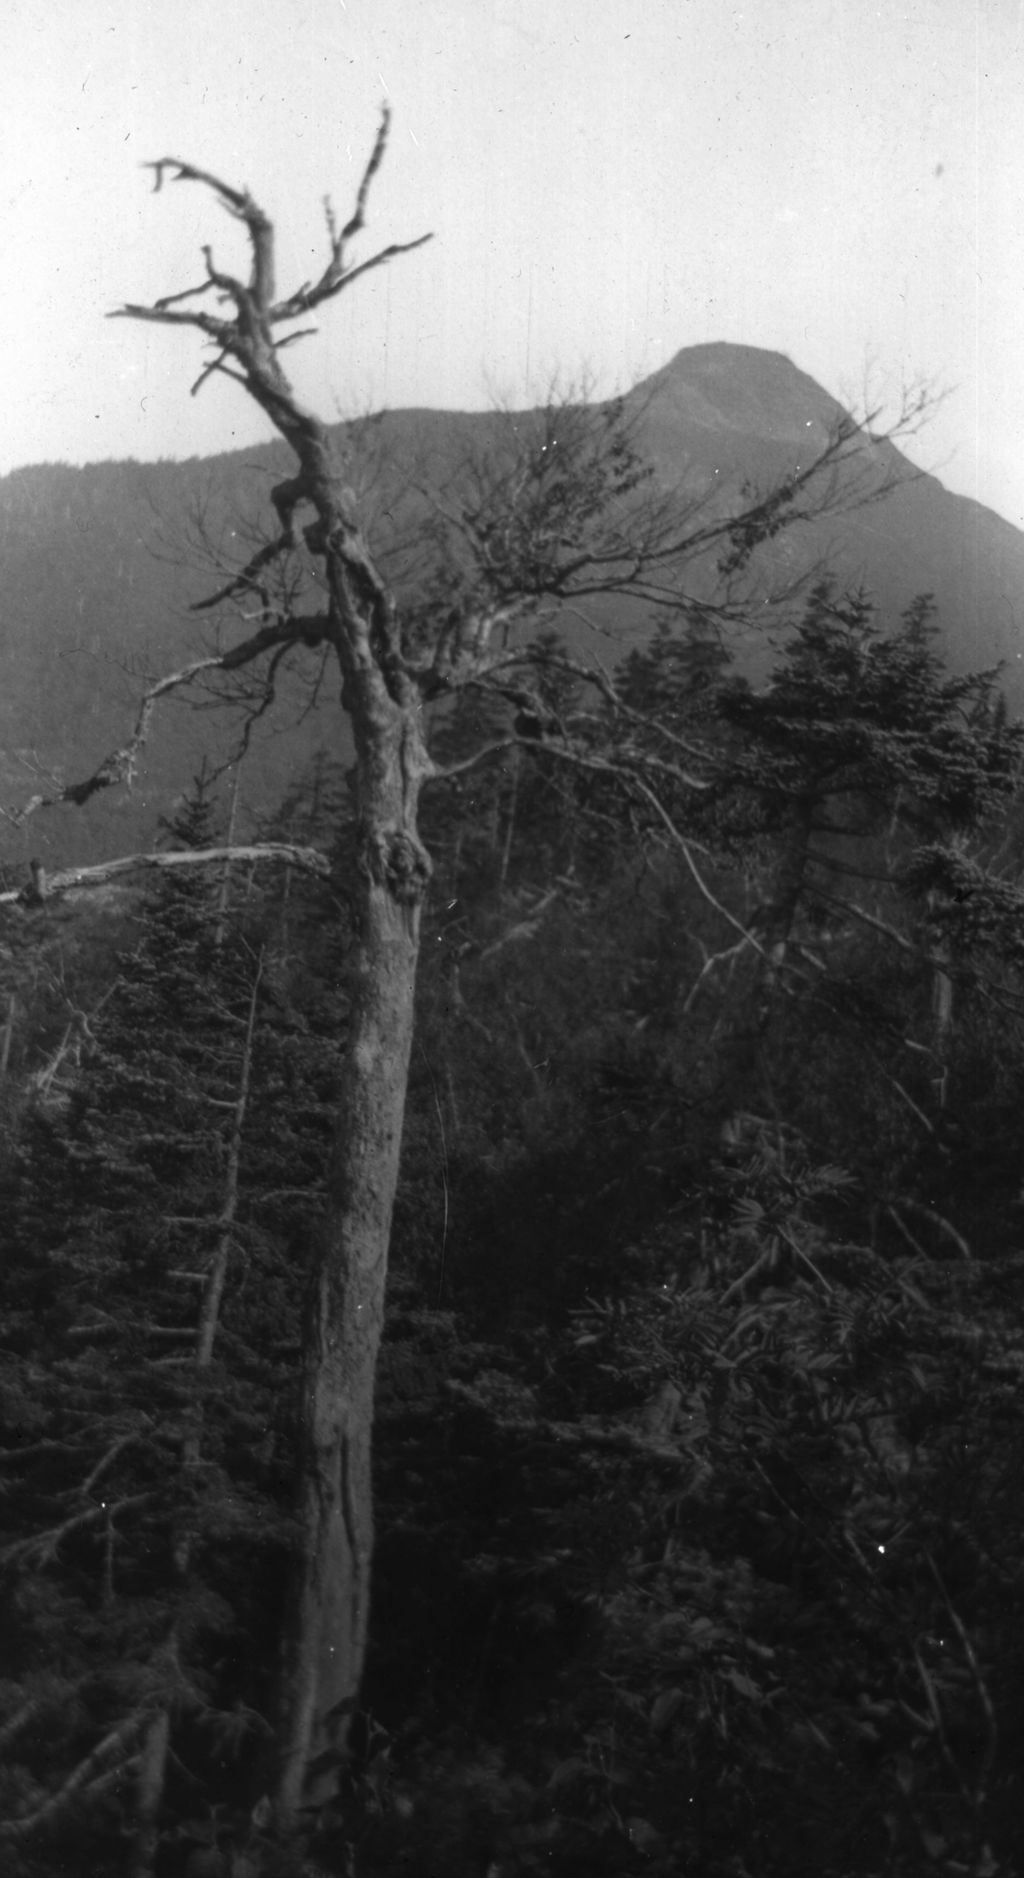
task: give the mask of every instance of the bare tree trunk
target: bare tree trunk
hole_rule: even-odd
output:
[[[759,1022],[767,1021],[770,1001],[785,967],[787,954],[805,888],[810,855],[811,830],[814,802],[811,796],[798,796],[793,803],[771,901],[761,915],[763,955],[757,983],[761,1004]]]
[[[934,956],[937,962],[933,965],[932,988],[932,1010],[934,1030],[934,1054],[936,1062],[936,1072],[932,1080],[936,1106],[941,1110],[946,1107],[948,1094],[949,1068],[947,1056],[954,1015],[954,987],[952,975],[942,965],[951,958],[947,940],[941,938],[934,944]]]
[[[386,859],[390,847],[402,850],[403,818],[412,844],[418,783],[405,790],[398,762],[391,777],[381,776],[377,805],[363,821],[366,890],[357,942],[355,1006],[344,1056],[326,1214],[310,1284],[304,1339],[300,1517],[302,1538],[285,1649],[281,1772],[277,1798],[280,1824],[290,1826],[300,1805],[315,1805],[336,1785],[336,1764],[312,1782],[309,1765],[343,1746],[360,1685],[366,1649],[373,1536],[371,1473],[374,1382],[383,1319],[388,1251],[412,1039],[421,903],[419,884],[398,893]]]
[[[16,999],[13,993],[9,997],[6,1017],[0,1044],[0,1081],[6,1080],[13,1037],[14,1024],[16,1009]]]
[[[250,996],[239,1071],[239,1079],[226,1151],[223,1195],[218,1222],[218,1236],[203,1291],[196,1342],[196,1367],[203,1371],[211,1366],[231,1252],[234,1246],[240,1187],[241,1159],[251,1086],[256,1025],[263,974],[264,960],[262,950],[257,959]],[[186,1462],[192,1465],[198,1458],[198,1435],[195,1450],[186,1449]]]
[[[512,769],[511,784],[506,809],[505,831],[502,846],[498,887],[499,897],[503,900],[506,890],[516,823],[520,774],[521,753],[517,750],[512,753]]]
[[[953,985],[951,976],[939,963],[933,968],[932,1003],[936,1042],[941,1049],[947,1043],[953,1015]],[[941,942],[934,947],[935,957],[944,961],[948,955],[948,948]]]
[[[135,1827],[130,1866],[131,1878],[151,1878],[159,1842],[159,1815],[163,1800],[170,1735],[170,1716],[165,1708],[156,1713],[147,1730],[136,1777]]]
[[[217,913],[214,941],[216,949],[220,949],[223,944],[227,928],[232,867],[229,859],[224,862],[218,896]],[[235,767],[226,840],[226,844],[229,850],[234,847],[240,793],[241,773],[242,766],[240,761]]]
[[[765,1038],[778,1007],[778,994],[784,982],[789,951],[805,888],[810,860],[812,804],[809,798],[799,797],[792,805],[781,854],[770,889],[770,897],[750,919],[759,947],[749,1000],[740,1004],[738,1018],[724,1049],[720,1051],[720,1087],[725,1095],[725,1120],[750,1106],[751,1091],[759,1085],[763,1075]]]

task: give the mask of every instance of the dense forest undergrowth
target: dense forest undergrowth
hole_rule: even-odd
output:
[[[1012,1874],[1024,1827],[1018,1744],[1024,1700],[1024,1251],[1021,733],[1001,709],[996,679],[944,672],[923,601],[894,623],[822,586],[795,624],[770,681],[755,691],[703,644],[663,634],[625,667],[626,697],[675,699],[675,728],[716,751],[713,788],[675,806],[685,853],[628,787],[519,744],[426,799],[425,835],[434,857],[376,1416],[377,1549],[369,1670],[335,1808],[322,1814],[306,1868],[370,1878],[525,1878],[534,1873],[770,1878]],[[6,923],[0,1480],[5,1621],[0,1666],[0,1857],[13,1878],[151,1869],[161,1878],[252,1878],[262,1868],[296,1433],[295,1365],[304,1277],[323,1183],[337,1052],[347,1013],[345,785],[322,770],[284,806],[273,835],[335,843],[331,882],[251,872],[166,874],[144,892],[11,908]],[[221,811],[202,781],[170,828],[178,845],[207,845]],[[481,739],[468,694],[434,720],[433,747],[454,754]],[[550,711],[570,681],[552,664]]]

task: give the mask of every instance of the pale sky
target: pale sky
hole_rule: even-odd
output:
[[[346,216],[386,97],[394,110],[391,150],[373,193],[363,251],[433,229],[435,240],[320,312],[321,332],[290,355],[302,387],[328,418],[411,404],[475,409],[537,400],[554,372],[568,383],[588,371],[599,395],[626,389],[686,346],[720,339],[778,349],[847,403],[922,374],[951,395],[913,454],[951,487],[1024,522],[1024,0],[396,0],[2,0],[0,24],[0,223],[5,267],[0,305],[0,472],[30,461],[205,455],[266,436],[266,422],[224,383],[187,395],[203,360],[198,339],[103,319],[123,299],[148,300],[199,282],[205,240],[222,265],[241,263],[237,228],[198,187],[150,191],[144,160],[174,154],[249,187],[278,223],[281,288],[313,277],[322,266],[323,194]]]

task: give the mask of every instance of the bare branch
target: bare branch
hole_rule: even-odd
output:
[[[847,913],[853,920],[881,934],[904,953],[927,965],[934,970],[948,975],[950,960],[902,934],[889,923],[852,902],[830,893],[820,885],[815,884],[815,897],[834,909]],[[986,987],[989,996],[1016,1014],[1020,1014],[1022,1007],[1019,1000],[1011,996],[998,981],[974,966],[971,972],[972,981]],[[910,1048],[922,1047],[911,1043]],[[816,861],[822,857],[815,855]]]
[[[102,1517],[115,1517],[124,1511],[151,1504],[156,1496],[151,1492],[142,1492],[111,1503],[101,1503],[70,1517],[58,1526],[7,1546],[0,1553],[0,1566],[31,1562],[41,1566],[52,1561],[65,1537],[70,1533],[92,1524]]]
[[[695,1003],[705,979],[711,974],[716,967],[726,961],[733,962],[746,951],[749,941],[749,937],[745,934],[731,946],[710,955],[704,948],[704,960],[702,968],[690,990],[682,1007],[682,1015],[688,1015]]]
[[[134,303],[126,303],[122,307],[111,310],[106,317],[111,319],[128,318],[145,322],[173,325],[190,326],[201,331],[221,346],[225,346],[231,334],[232,322],[203,313],[178,311],[156,306],[149,307]]]
[[[526,917],[507,929],[502,935],[479,954],[479,960],[482,964],[510,944],[532,940],[540,929],[544,914],[550,905],[558,899],[561,888],[557,885],[543,894],[529,910]]]
[[[483,675],[470,674],[465,682],[467,687],[479,686],[495,692],[501,688],[491,681],[496,672],[526,666],[532,669],[557,671],[576,678],[595,689],[604,699],[614,713],[697,761],[708,762],[709,752],[681,736],[659,718],[629,705],[623,700],[611,676],[602,666],[585,664],[563,652],[528,646],[513,650],[491,663]],[[703,791],[711,786],[708,781],[675,769],[674,773],[689,787]],[[577,713],[573,721],[580,721]]]
[[[25,1701],[17,1711],[0,1726],[0,1750],[7,1748],[22,1732],[44,1712],[45,1704],[41,1697],[36,1696]]]
[[[275,349],[279,351],[288,347],[307,337],[316,336],[319,330],[318,326],[311,326],[286,335],[275,341]]]
[[[769,956],[755,937],[714,895],[704,879],[694,859],[693,845],[684,838],[655,792],[640,777],[632,777],[632,781],[644,796],[665,828],[670,839],[682,854],[685,863],[702,897],[766,962]]]
[[[443,782],[451,779],[474,768],[489,757],[522,746],[522,740],[511,735],[482,745],[469,756],[448,765],[443,769],[437,768],[433,773],[431,781]]]
[[[88,1495],[102,1475],[113,1463],[124,1449],[133,1444],[140,1438],[139,1431],[130,1430],[113,1443],[96,1464],[76,1492],[82,1495]]]
[[[330,246],[330,260],[316,284],[306,283],[286,299],[268,310],[268,318],[275,324],[301,315],[335,296],[362,275],[400,255],[414,251],[433,238],[427,234],[409,242],[392,244],[356,266],[348,266],[346,260],[347,245],[365,226],[365,214],[370,188],[385,155],[390,127],[390,110],[386,103],[382,107],[377,136],[358,189],[354,211],[339,231],[330,198],[325,198],[324,211]]]
[[[391,112],[385,100],[381,107],[381,119],[373,149],[366,165],[358,191],[354,211],[334,245],[337,252],[341,252],[344,242],[360,231],[364,227],[366,205],[371,184],[383,160],[390,130]],[[329,208],[329,204],[325,204],[328,214],[329,226],[333,219],[333,215]]]
[[[151,311],[156,312],[163,311],[183,301],[209,292],[216,283],[208,276],[207,279],[195,287],[182,290],[177,293],[161,297],[154,302]],[[110,317],[117,316],[111,313]]]
[[[47,877],[46,898],[50,900],[59,894],[91,889],[123,874],[148,869],[179,869],[200,866],[214,866],[240,862],[286,864],[324,879],[330,876],[330,862],[316,849],[288,843],[268,843],[256,845],[223,847],[201,850],[176,850],[133,854],[94,865],[60,871]],[[27,897],[26,888],[0,892],[0,905],[25,904]]]
[[[266,605],[266,592],[256,577],[263,569],[270,566],[293,545],[290,530],[265,543],[236,574],[213,593],[203,599],[193,603],[191,610],[197,612],[210,610],[246,590],[257,593]]]
[[[624,789],[637,791],[651,808],[672,842],[679,850],[702,898],[740,937],[739,951],[748,945],[764,959],[768,956],[755,935],[721,903],[712,891],[700,870],[695,859],[695,844],[684,837],[651,782],[647,781],[642,772],[644,768],[651,768],[691,788],[704,789],[709,785],[672,765],[643,755],[618,761],[585,752],[562,740],[546,739],[539,746],[545,754],[577,768],[605,775],[621,784]],[[513,736],[484,746],[469,758],[434,774],[439,782],[472,767],[486,755],[517,745],[536,751],[539,745],[533,740]]]
[[[926,1551],[925,1557],[945,1603],[962,1648],[985,1719],[986,1741],[981,1767],[975,1780],[972,1798],[976,1809],[984,1805],[998,1745],[998,1726],[993,1702],[969,1635],[951,1599],[946,1585],[930,1551]]]
[[[336,295],[366,273],[388,262],[395,257],[415,251],[434,238],[429,233],[404,243],[392,243],[364,261],[346,270],[343,274],[327,283],[327,277],[314,287],[306,290],[292,301],[282,303],[273,309],[271,317],[274,322],[297,317]],[[291,343],[287,340],[279,343]]]
[[[264,653],[284,643],[309,642],[309,632],[316,630],[316,621],[300,621],[266,626],[246,640],[222,653],[207,656],[159,679],[143,693],[132,734],[126,743],[106,758],[92,775],[78,783],[66,786],[52,795],[36,795],[20,810],[10,812],[10,819],[18,826],[39,809],[66,803],[81,806],[102,789],[123,784],[130,788],[134,780],[139,759],[146,742],[155,706],[162,697],[191,684],[209,673],[234,671],[253,662]]]
[[[201,372],[190,388],[190,396],[195,397],[210,377],[217,373],[231,379],[244,387],[246,381],[241,374],[230,369],[224,362],[227,355],[223,349],[216,359],[212,360]]]
[[[85,1759],[70,1774],[59,1789],[29,1813],[0,1823],[0,1842],[17,1843],[31,1836],[54,1821],[69,1803],[88,1790],[96,1791],[97,1777],[122,1770],[129,1750],[153,1718],[150,1710],[140,1708],[131,1714],[101,1740]]]
[[[210,172],[202,170],[177,158],[167,157],[145,163],[143,167],[154,170],[154,193],[159,193],[163,186],[166,170],[174,171],[172,181],[196,181],[212,189],[221,199],[225,207],[236,216],[244,215],[247,199],[245,194],[226,184]]]
[[[968,1243],[948,1219],[926,1204],[901,1194],[897,1203],[932,1223],[944,1238],[948,1239],[957,1249],[962,1257],[967,1260],[973,1260],[973,1253]]]

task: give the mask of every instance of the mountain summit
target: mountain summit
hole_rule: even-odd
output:
[[[657,408],[661,422],[675,421],[714,432],[734,432],[746,437],[778,444],[803,442],[811,431],[820,444],[843,408],[782,353],[718,341],[683,349],[658,371],[641,382],[629,395],[629,402]]]
[[[948,492],[936,477],[917,470],[893,444],[876,446],[899,484],[884,501],[801,528],[786,538],[786,551],[807,565],[820,560],[833,571],[840,587],[865,588],[889,617],[897,618],[918,594],[933,594],[946,657],[955,669],[979,669],[1003,664],[1008,698],[1014,710],[1024,709],[1024,534],[983,505]],[[844,408],[782,353],[723,342],[685,348],[628,394],[627,406],[635,412],[642,446],[663,488],[698,488],[735,479],[749,481],[766,490],[821,446]]]

